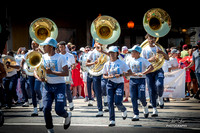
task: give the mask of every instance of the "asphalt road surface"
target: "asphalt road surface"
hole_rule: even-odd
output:
[[[200,132],[200,101],[193,99],[183,101],[179,100],[173,101],[166,103],[164,109],[161,109],[158,107],[159,116],[155,118],[151,117],[152,109],[148,109],[150,113],[149,118],[144,118],[141,107],[139,107],[140,115],[140,121],[133,122],[131,119],[133,116],[133,110],[131,102],[125,103],[123,104],[127,107],[128,116],[126,120],[122,120],[121,113],[115,108],[116,122],[116,127],[108,127],[109,121],[109,113],[104,111],[104,117],[97,118],[95,117],[97,110],[96,101],[94,102],[94,106],[90,107],[87,106],[87,102],[84,102],[84,99],[75,99],[74,102],[75,107],[72,113],[72,117],[71,126],[66,130],[63,129],[63,123],[62,125],[63,118],[57,116],[54,110],[52,110],[52,113],[55,133],[67,133],[65,132],[75,133],[79,132],[84,133],[112,133],[110,132],[118,133],[122,133],[137,132],[135,133],[156,132],[168,133],[177,132],[183,133],[190,132]],[[0,127],[0,133],[47,133],[43,116],[43,112],[39,112],[39,117],[32,117],[30,116],[32,112],[33,108],[32,106],[28,107],[21,107],[21,104],[10,109],[2,109],[4,113],[5,118],[5,122],[3,126],[4,127]]]

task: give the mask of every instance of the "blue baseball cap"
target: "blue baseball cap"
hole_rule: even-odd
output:
[[[42,43],[39,44],[43,46],[45,45],[49,45],[52,46],[56,48],[57,46],[57,42],[54,38],[48,37],[47,37],[45,41]]]
[[[118,52],[118,50],[117,46],[110,46],[108,50],[108,52]]]
[[[142,52],[142,48],[140,46],[136,45],[134,46],[130,49],[127,50],[130,52],[132,52],[134,50],[140,53]]]

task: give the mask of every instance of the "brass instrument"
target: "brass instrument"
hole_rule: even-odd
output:
[[[50,37],[56,39],[58,34],[58,29],[55,23],[51,20],[47,18],[39,18],[35,20],[31,23],[31,24],[29,28],[29,33],[32,40],[39,44],[45,41],[47,37]],[[46,76],[46,72],[44,66],[42,62],[42,55],[41,53],[36,51],[31,51],[27,56],[26,62],[28,67],[29,66],[32,70],[32,68],[35,68],[35,71],[38,76],[38,77],[43,78],[47,77]],[[42,51],[43,51],[43,47],[41,46],[39,46]],[[31,71],[32,73],[34,72],[32,71]]]
[[[149,10],[145,13],[145,14],[143,18],[143,24],[144,28],[148,34],[149,34],[154,37],[162,37],[164,36],[170,31],[171,27],[171,19],[167,12],[162,9],[158,8],[154,8]]]
[[[46,71],[43,64],[41,63],[36,69],[35,67],[35,71],[37,75],[40,79],[45,78],[45,81],[47,81],[46,76]]]
[[[33,73],[35,68],[39,67],[41,65],[42,61],[42,54],[40,52],[36,51],[32,51],[27,54],[23,68],[23,69],[28,76],[32,76],[34,75]]]
[[[170,31],[171,27],[171,19],[167,12],[162,9],[158,8],[154,8],[149,10],[145,13],[143,20],[143,24],[144,28],[148,34],[149,34],[154,37],[157,37],[156,42],[158,41],[159,37],[163,37],[164,36]],[[156,61],[150,63],[153,65],[154,69],[152,72],[153,72],[161,68],[165,60],[163,55],[157,53],[155,56],[156,57]],[[147,38],[140,46],[143,49],[147,46],[149,45],[148,42]],[[163,52],[165,52],[163,47],[160,44],[156,43],[155,42],[155,46],[158,50],[159,47]]]
[[[108,16],[101,16],[97,17],[92,23],[91,28],[91,34],[94,40],[95,40],[100,43],[104,45],[112,44],[113,43],[119,38],[121,31],[120,25],[119,24],[115,18]]]
[[[8,73],[14,70],[14,68],[9,67],[9,68],[5,65],[8,63],[10,63],[10,65],[16,65],[16,62],[14,57],[7,55],[3,56],[2,57],[2,62],[3,62],[6,73]]]
[[[104,54],[101,53],[100,57],[98,59],[98,63],[93,66],[89,68],[88,69],[88,73],[89,71],[90,75],[97,76],[101,75],[103,73],[102,70],[104,65],[108,60],[108,56]]]
[[[40,52],[36,51],[32,51],[28,53],[26,57],[26,61],[27,65],[33,68],[37,68],[42,62],[42,54]]]
[[[28,75],[28,76],[33,76],[34,75],[33,73],[34,73],[34,68],[31,68],[30,66],[28,66],[26,62],[24,63],[24,65],[23,65],[23,71],[26,73],[26,75]],[[26,76],[24,75],[24,76]]]
[[[39,18],[35,20],[31,23],[31,24],[29,28],[29,32],[30,36],[32,39],[34,41],[39,44],[40,43],[42,43],[47,37],[51,37],[55,39],[57,38],[58,33],[58,29],[55,23],[51,20],[47,18]]]
[[[107,45],[114,43],[119,37],[121,32],[121,29],[119,24],[115,18],[108,16],[99,16],[92,22],[91,29],[91,34],[94,40],[100,43],[101,44],[103,44],[102,49],[105,50],[106,50]],[[88,67],[88,71],[91,75],[96,76],[98,76],[102,74],[102,70],[104,65],[108,60],[108,56],[102,53],[98,59],[98,63],[90,67]]]

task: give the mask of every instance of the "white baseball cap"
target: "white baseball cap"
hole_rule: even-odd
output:
[[[117,46],[110,46],[108,52],[118,52],[118,50]]]

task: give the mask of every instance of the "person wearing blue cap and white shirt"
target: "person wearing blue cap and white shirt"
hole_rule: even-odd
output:
[[[139,99],[141,101],[143,108],[144,117],[147,118],[149,114],[147,105],[145,93],[146,87],[145,78],[146,78],[145,74],[147,74],[153,70],[153,67],[151,63],[147,60],[141,57],[140,58],[140,54],[142,50],[140,46],[135,45],[133,48],[128,50],[130,52],[131,52],[132,59],[127,62],[127,64],[130,68],[133,74],[132,75],[128,75],[126,74],[124,75],[130,76],[130,80],[129,84],[130,88],[130,94],[133,107],[134,117],[133,115],[132,121],[138,121],[139,119],[139,115],[138,104],[137,100]]]
[[[43,101],[44,109],[43,109],[46,126],[48,133],[52,133],[54,132],[53,127],[52,116],[51,114],[52,104],[55,98],[55,112],[60,116],[65,118],[63,124],[64,122],[64,129],[66,129],[70,126],[71,118],[71,112],[67,112],[64,108],[64,107],[66,103],[65,91],[66,89],[65,80],[64,76],[68,76],[68,65],[66,60],[64,56],[55,52],[55,48],[57,47],[57,42],[55,39],[48,37],[44,42],[39,45],[44,46],[44,52],[47,53],[43,55],[43,60],[44,66],[46,70],[46,77],[47,81],[45,84],[45,88],[43,91]],[[43,79],[39,79],[43,81],[45,80]]]
[[[108,102],[109,112],[109,118],[110,122],[109,126],[115,126],[115,119],[114,104],[113,104],[115,101],[115,104],[122,113],[122,118],[125,120],[127,116],[127,112],[126,108],[122,103],[123,99],[124,87],[124,81],[123,74],[124,72],[129,73],[131,73],[131,71],[127,64],[119,59],[118,58],[119,53],[118,52],[118,48],[115,46],[110,46],[108,52],[110,59],[110,61],[106,62],[103,68],[103,77],[108,80],[106,87],[107,91]]]

